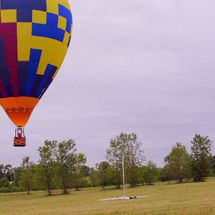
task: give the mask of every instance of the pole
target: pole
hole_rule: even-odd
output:
[[[126,192],[125,181],[125,171],[124,158],[124,153],[123,155],[122,160],[122,164],[123,178],[123,186],[124,198],[126,196]]]

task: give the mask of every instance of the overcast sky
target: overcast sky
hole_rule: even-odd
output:
[[[4,112],[0,110],[0,163],[18,165],[24,156],[29,155],[34,162],[39,160],[37,149],[46,138],[60,140],[72,138],[76,141],[78,151],[87,154],[88,164],[92,166],[96,163],[105,159],[105,152],[109,144],[109,140],[122,132],[135,132],[142,143],[146,159],[155,161],[159,166],[163,164],[164,158],[176,142],[182,142],[190,149],[190,142],[196,133],[207,135],[215,142],[215,29],[214,25],[215,17],[215,2],[210,0],[70,0],[73,13],[74,22],[72,42],[64,63],[58,75],[36,108],[26,128],[26,133],[28,144],[27,148],[13,148],[13,142],[14,128]]]

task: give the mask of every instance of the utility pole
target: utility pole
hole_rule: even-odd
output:
[[[125,158],[124,154],[123,153],[122,161],[122,165],[123,179],[123,187],[124,197],[126,197],[126,190],[125,177],[125,160],[124,162]]]

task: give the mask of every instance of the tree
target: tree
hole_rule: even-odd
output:
[[[0,178],[0,193],[4,193],[11,192],[12,189],[11,188],[9,181],[5,178]]]
[[[90,171],[91,173],[90,167],[86,165],[82,165],[82,167],[81,167],[84,175],[85,177],[89,177],[90,175]]]
[[[143,176],[143,182],[148,185],[152,185],[157,181],[158,173],[158,169],[156,165],[156,164],[151,161],[149,161],[146,166],[143,167],[143,173],[142,178]]]
[[[86,171],[85,173],[86,168],[85,163],[86,165],[86,156],[84,154],[80,153],[75,156],[74,167],[74,172],[71,179],[72,179],[72,181],[73,187],[77,190],[75,191],[79,191],[81,187],[83,187],[86,181],[85,180],[85,175]]]
[[[12,182],[14,178],[13,175],[12,166],[10,164],[4,165],[1,164],[0,167],[0,193],[4,193],[13,191],[12,190],[12,187],[10,183],[11,182]]]
[[[22,167],[20,166],[18,167],[17,167],[13,169],[14,175],[14,179],[13,186],[15,186],[18,190],[18,188],[20,184],[20,180],[22,172]]]
[[[191,140],[192,145],[191,150],[191,159],[192,175],[195,181],[199,182],[204,181],[205,177],[207,177],[210,171],[211,166],[210,165],[212,157],[211,151],[212,149],[212,142],[209,138],[208,136],[204,137],[200,135],[196,134],[192,141]]]
[[[76,153],[75,155],[76,150],[75,145],[76,147],[74,140],[70,139],[66,141],[63,141],[57,144],[56,159],[57,160],[58,172],[61,179],[61,182],[63,190],[63,194],[69,194],[68,189],[70,185],[70,180],[72,175],[75,171],[76,157]]]
[[[158,180],[162,182],[170,181],[168,182],[172,181],[171,180],[169,172],[167,165],[166,166],[162,168],[158,168]]]
[[[170,178],[174,180],[178,180],[180,184],[183,180],[185,178],[189,178],[190,176],[191,171],[190,166],[190,156],[186,149],[186,147],[180,143],[176,143],[176,144],[172,149],[172,150],[169,155],[165,158],[166,168],[168,169]]]
[[[23,189],[27,190],[27,194],[29,195],[32,188],[33,182],[33,165],[34,165],[32,161],[31,162],[29,157],[25,157],[22,162],[22,168],[20,180],[20,184]]]
[[[96,187],[100,186],[98,175],[98,171],[93,168],[90,168],[90,184],[92,187]]]
[[[0,164],[0,178],[5,178],[10,182],[12,182],[14,178],[14,176],[13,169],[11,164],[7,164],[7,165]]]
[[[4,178],[4,165],[2,164],[0,164],[0,179],[3,178]]]
[[[103,190],[105,190],[105,186],[111,185],[113,176],[113,169],[112,167],[108,162],[104,161],[96,165],[96,168],[98,172],[98,174],[97,174],[99,186],[101,186]]]
[[[10,164],[8,164],[4,166],[3,171],[4,177],[7,178],[8,181],[11,182],[12,182],[14,178],[12,165]]]
[[[54,186],[55,181],[56,169],[56,159],[55,157],[56,153],[57,141],[51,141],[47,140],[44,142],[44,146],[40,147],[38,149],[40,157],[39,164],[37,171],[38,175],[38,179],[42,182],[42,186],[47,189],[48,193],[48,195],[52,195],[51,190]]]
[[[137,181],[136,182],[137,174],[137,167],[141,166],[144,160],[143,151],[141,148],[142,144],[141,142],[137,141],[137,135],[132,133],[133,134],[128,134],[122,133],[114,139],[111,139],[110,143],[110,147],[107,149],[107,153],[106,158],[108,159],[109,163],[111,163],[114,168],[114,170],[116,182],[115,182],[118,189],[120,189],[120,187],[122,179],[121,172],[122,174],[122,165],[123,155],[124,157],[126,170],[126,174],[128,181],[133,188],[136,185]]]
[[[213,156],[211,160],[211,164],[210,164],[212,171],[213,177],[215,174],[215,156]]]

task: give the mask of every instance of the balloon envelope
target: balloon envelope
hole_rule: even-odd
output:
[[[66,54],[70,42],[72,23],[72,16],[69,4],[67,0],[0,0],[0,103],[7,114],[16,126],[25,126],[34,108],[57,74]]]

